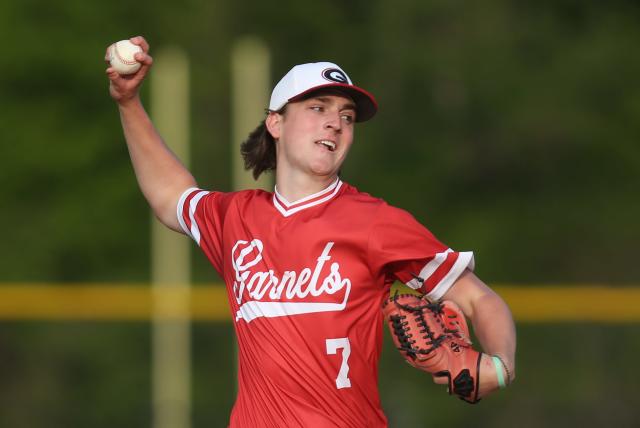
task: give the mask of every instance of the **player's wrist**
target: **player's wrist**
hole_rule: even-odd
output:
[[[494,365],[496,375],[499,389],[503,389],[506,388],[505,375],[506,370],[505,370],[504,366],[499,358],[495,356],[492,356],[491,358]]]
[[[126,96],[122,96],[116,99],[115,100],[120,110],[125,110],[134,108],[138,108],[142,106],[142,103],[138,92]]]
[[[504,360],[499,354],[495,354],[490,356],[495,368],[498,384],[501,389],[505,388],[513,382],[513,377],[512,372],[507,365]]]

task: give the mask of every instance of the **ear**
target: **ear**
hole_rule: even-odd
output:
[[[265,124],[268,131],[275,140],[279,140],[281,133],[281,125],[283,118],[281,114],[274,112],[270,112],[265,120]]]

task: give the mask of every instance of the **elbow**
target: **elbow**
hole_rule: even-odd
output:
[[[170,229],[178,232],[182,232],[178,219],[177,212],[177,200],[175,201],[171,201],[161,204],[156,204],[151,206],[152,211],[156,219],[162,224]]]
[[[148,199],[151,210],[158,221],[165,226],[177,232],[182,232],[178,219],[178,214],[177,210],[179,199],[184,190],[168,193],[161,197],[157,197],[153,199]]]
[[[171,185],[157,190],[151,195],[145,195],[154,214],[160,223],[173,230],[178,232],[182,232],[179,222],[177,209],[179,201],[183,193],[189,188],[197,186],[193,177],[189,176],[179,182],[177,180]]]

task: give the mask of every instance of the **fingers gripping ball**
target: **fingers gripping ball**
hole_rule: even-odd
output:
[[[121,40],[111,45],[108,50],[110,64],[119,74],[124,75],[136,73],[140,68],[142,64],[135,60],[134,55],[139,52],[142,52],[142,48],[128,40]]]
[[[479,368],[482,354],[472,348],[468,329],[464,315],[455,303],[449,301],[432,303],[423,297],[411,294],[400,294],[396,294],[384,303],[383,312],[389,326],[394,343],[408,363],[437,377],[447,377],[449,393],[457,396],[463,400],[472,403],[479,401]]]

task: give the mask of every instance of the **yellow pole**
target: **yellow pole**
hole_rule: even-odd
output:
[[[268,105],[270,81],[270,54],[265,44],[258,38],[247,36],[237,41],[233,46],[231,60],[232,94],[232,183],[234,190],[257,188],[268,190],[273,189],[273,176],[263,174],[257,182],[252,177],[251,172],[244,169],[244,164],[240,151],[240,145],[265,117],[265,110]]]
[[[166,228],[153,217],[152,222],[152,287],[153,293],[152,360],[152,411],[154,428],[190,428],[191,422],[190,306],[190,243],[187,238]],[[159,51],[155,56],[155,64],[151,79],[151,110],[155,125],[169,147],[188,168],[189,157],[189,67],[187,55],[176,47]]]
[[[270,81],[270,54],[265,44],[260,39],[248,36],[237,41],[233,47],[231,63],[232,89],[232,156],[233,184],[234,190],[257,188],[272,190],[273,184],[272,175],[262,175],[256,183],[250,172],[245,170],[243,160],[240,154],[240,145],[265,117],[265,110],[268,105]]]

